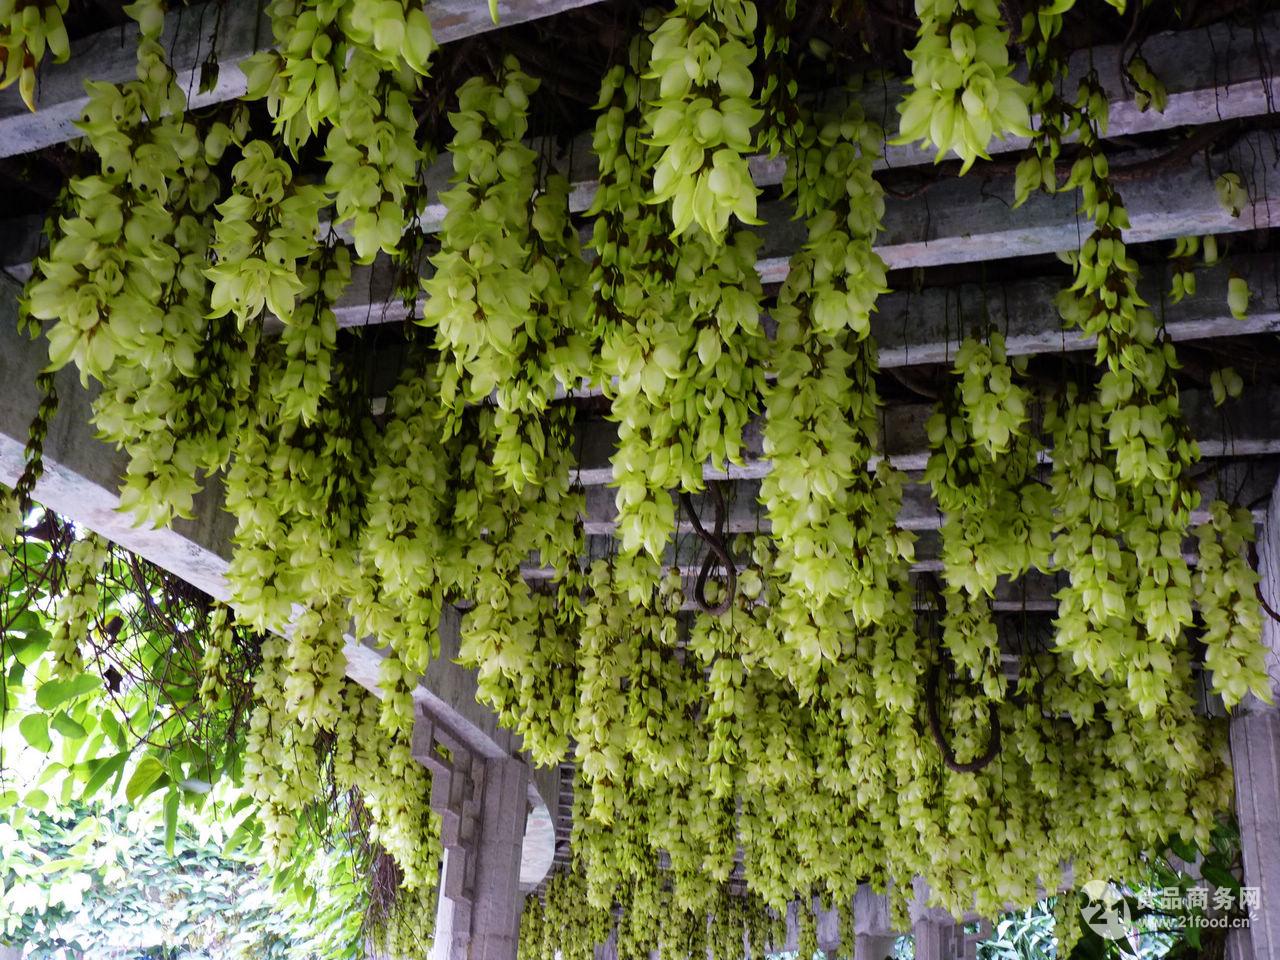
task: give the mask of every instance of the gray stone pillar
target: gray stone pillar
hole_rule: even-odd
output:
[[[817,941],[819,949],[831,960],[838,956],[842,940],[842,932],[840,928],[840,917],[839,910],[835,908],[825,909],[819,900],[815,900],[814,905]]]
[[[594,960],[618,960],[617,943],[617,937],[618,933],[616,924],[611,928],[608,936],[603,944],[596,945],[593,950],[593,954]]]
[[[1256,960],[1248,930],[1233,930],[1228,933],[1226,944],[1225,960]]]
[[[437,910],[432,945],[427,960],[451,960],[453,945],[453,929],[454,901],[444,894],[444,880],[449,870],[449,848],[445,847],[442,854],[440,891],[437,902]]]
[[[1254,957],[1280,958],[1280,711],[1262,704],[1260,709],[1237,713],[1230,722],[1230,736],[1236,795],[1237,814],[1241,835],[1245,886],[1259,888],[1258,906],[1250,908],[1250,926],[1244,939],[1250,940]]]
[[[1230,738],[1235,786],[1237,815],[1240,829],[1245,886],[1258,889],[1257,906],[1250,908],[1250,928],[1230,938],[1238,958],[1280,958],[1280,709],[1251,697],[1238,706],[1230,722]],[[1273,610],[1280,609],[1280,496],[1274,491],[1258,545],[1261,594]],[[1268,663],[1275,703],[1280,704],[1280,625],[1263,610],[1263,638],[1270,651]]]
[[[888,899],[884,894],[878,894],[866,883],[858,887],[853,900],[854,950],[854,960],[885,960],[893,956],[897,936],[893,931],[890,923]]]
[[[414,730],[413,756],[432,770],[432,808],[439,813],[445,857],[433,960],[514,960],[517,950],[519,920],[523,899],[519,884],[522,842],[528,809],[528,767],[517,758],[477,758],[439,726],[421,717]],[[439,745],[447,749],[447,760]]]
[[[880,934],[858,933],[855,940],[854,955],[854,960],[893,960],[897,937],[891,934]]]
[[[480,832],[476,852],[476,867],[471,907],[471,925],[468,949],[453,960],[516,960],[519,920],[523,898],[519,888],[521,846],[527,813],[528,768],[522,761],[514,759],[492,759],[484,761],[485,780]]]
[[[993,930],[991,922],[986,920],[980,920],[976,932],[971,934],[963,934],[964,948],[963,957],[967,960],[976,960],[978,944],[992,937]]]
[[[960,960],[964,954],[964,938],[962,926],[951,921],[944,921],[924,916],[914,922],[912,930],[915,944],[915,960]]]

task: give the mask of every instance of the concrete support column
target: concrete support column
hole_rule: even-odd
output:
[[[1256,960],[1248,930],[1234,930],[1229,932],[1226,943],[1225,960]]]
[[[897,939],[893,934],[878,934],[857,933],[854,948],[854,960],[892,960]]]
[[[480,834],[478,840],[471,914],[469,950],[455,956],[454,960],[515,960],[517,949],[519,921],[523,899],[519,886],[521,846],[527,813],[528,768],[522,761],[514,759],[489,759],[484,762],[485,782]],[[455,945],[459,941],[455,931]]]
[[[913,933],[915,944],[915,960],[960,960],[964,955],[964,938],[962,926],[953,922],[943,921],[926,917],[922,917],[913,924]]]
[[[611,928],[608,936],[603,944],[596,945],[593,949],[593,956],[594,960],[618,960],[617,939],[618,932],[616,924]]]
[[[890,922],[888,899],[886,895],[877,893],[868,884],[861,884],[856,891],[853,902],[854,960],[884,960],[892,958],[897,937],[893,931]]]
[[[445,857],[433,960],[515,960],[519,921],[523,898],[519,885],[521,850],[528,809],[529,768],[519,759],[473,757],[464,745],[422,717],[414,730],[413,756],[432,770],[432,808],[439,813]]]
[[[1238,958],[1280,957],[1280,708],[1249,698],[1238,706],[1230,722],[1230,739],[1245,885],[1259,890],[1256,906],[1250,908],[1250,928],[1229,940]],[[1258,545],[1259,553],[1260,592],[1273,610],[1280,609],[1280,485],[1272,496]],[[1263,610],[1263,639],[1269,649],[1268,670],[1271,675],[1273,698],[1280,705],[1280,625]]]
[[[964,950],[963,957],[967,960],[976,960],[978,944],[991,938],[993,934],[992,922],[986,920],[978,921],[978,928],[976,932],[971,934],[963,934]]]
[[[437,901],[437,908],[432,945],[427,960],[450,960],[453,944],[453,931],[454,901],[444,894],[444,879],[449,873],[449,848],[445,847],[442,854],[440,891]]]
[[[1237,814],[1241,836],[1245,886],[1259,888],[1258,905],[1250,908],[1250,926],[1244,939],[1250,940],[1255,957],[1280,957],[1280,711],[1264,706],[1257,710],[1236,714],[1230,722],[1230,738],[1235,782]]]
[[[814,906],[817,941],[819,949],[829,958],[835,959],[839,954],[843,933],[840,928],[840,911],[834,907],[826,910],[820,901],[815,900]]]

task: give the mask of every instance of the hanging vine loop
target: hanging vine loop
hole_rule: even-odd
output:
[[[994,701],[989,702],[989,722],[990,732],[987,746],[983,754],[969,762],[961,762],[943,732],[940,714],[939,697],[940,676],[948,659],[944,653],[930,668],[926,680],[925,696],[928,721],[931,733],[940,751],[944,764],[950,769],[959,773],[977,773],[990,764],[1001,751],[1001,730],[998,713],[998,704]]]
[[[1280,622],[1280,614],[1268,602],[1262,590],[1261,578],[1254,583],[1256,596],[1263,610],[1273,621]],[[1260,560],[1256,544],[1249,543],[1249,561],[1252,568],[1255,572],[1260,574]]]
[[[707,544],[708,551],[699,573],[694,593],[695,600],[702,611],[717,616],[722,615],[729,610],[736,592],[737,574],[732,556],[724,538],[727,521],[727,508],[720,482],[713,481],[708,484],[715,510],[713,532],[709,533],[702,525],[688,493],[681,491],[681,502],[697,535]],[[724,594],[718,603],[713,604],[708,601],[706,594],[706,585],[711,575],[718,565],[724,569]]]

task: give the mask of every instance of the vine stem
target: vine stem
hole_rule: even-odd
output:
[[[946,739],[941,723],[938,699],[939,683],[943,662],[941,658],[931,666],[926,679],[925,697],[929,727],[932,735],[939,748],[944,764],[951,770],[961,773],[977,773],[990,764],[1001,751],[1001,732],[997,703],[989,702],[989,713],[990,735],[986,749],[980,757],[968,762],[959,761],[953,749]]]
[[[713,481],[709,485],[714,500],[715,514],[714,532],[709,534],[702,525],[693,506],[690,494],[681,491],[681,502],[698,536],[708,545],[709,551],[700,570],[695,589],[695,600],[704,612],[718,616],[722,615],[729,610],[736,593],[737,572],[732,556],[723,540],[727,516],[726,504],[718,481]],[[724,567],[726,575],[726,589],[724,597],[716,604],[710,604],[706,597],[706,583],[718,563]]]

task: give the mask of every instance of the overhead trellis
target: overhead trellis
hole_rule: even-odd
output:
[[[1222,723],[1203,704],[1269,695],[1249,547],[1254,522],[1228,471],[1204,472],[1231,444],[1201,430],[1245,383],[1235,369],[1214,367],[1201,394],[1182,390],[1177,316],[1144,291],[1164,282],[1133,249],[1125,191],[1139,170],[1181,169],[1217,141],[1192,134],[1113,166],[1112,113],[1126,134],[1148,133],[1171,98],[1135,40],[1114,50],[1119,66],[1081,65],[1072,42],[1104,5],[1020,3],[1021,23],[993,0],[917,0],[902,85],[857,50],[897,12],[737,0],[686,0],[646,13],[619,3],[587,160],[552,144],[563,79],[495,38],[482,56],[441,59],[429,18],[417,4],[278,0],[268,7],[272,48],[244,58],[245,98],[196,110],[162,39],[163,5],[139,0],[137,80],[89,85],[75,172],[57,199],[22,305],[52,361],[100,384],[93,422],[130,457],[120,502],[143,523],[189,516],[199,490],[220,475],[235,522],[230,618],[281,637],[264,645],[250,743],[257,791],[281,816],[275,839],[287,851],[290,800],[321,785],[303,762],[321,739],[354,736],[342,644],[350,626],[386,648],[378,729],[352,741],[407,772],[413,687],[430,662],[443,606],[463,606],[461,660],[479,670],[479,693],[540,764],[575,764],[574,852],[586,901],[548,896],[565,914],[621,906],[647,918],[663,895],[680,905],[669,938],[696,953],[690,916],[725,915],[724,886],[741,875],[753,898],[731,922],[756,925],[795,896],[849,901],[858,882],[894,885],[900,908],[915,876],[953,913],[996,911],[1083,876],[1125,877],[1172,836],[1202,842],[1231,797]],[[887,203],[977,174],[998,150],[1008,153],[1014,207],[1064,193],[1080,211],[1058,293],[1031,292],[1061,317],[1037,345],[1006,306],[957,312],[925,360],[947,364],[916,391],[931,397],[907,457],[893,419],[901,392],[879,369],[911,365],[908,335],[882,355],[883,319],[914,253],[887,231]],[[1175,247],[1169,297],[1249,323],[1248,261],[1221,262],[1228,241],[1193,228]],[[8,73],[32,103],[40,54],[63,57],[58,3],[31,3],[0,32]],[[420,808],[397,794],[375,813],[408,885],[430,884],[437,847]],[[1217,156],[1208,224],[1234,222],[1263,197]],[[1053,577],[1053,623],[1013,629],[1008,596]],[[378,277],[396,294],[379,324],[362,323],[350,301]],[[960,160],[912,186],[884,158],[920,154]],[[1104,14],[1118,31],[1173,12],[1119,1]],[[1089,340],[1095,362],[1040,356],[1054,337]],[[1263,134],[1213,128],[1216,136],[1276,156]],[[615,425],[606,463],[585,449],[604,417]],[[616,488],[603,520],[587,471]],[[373,705],[361,700],[358,731],[371,731]]]

